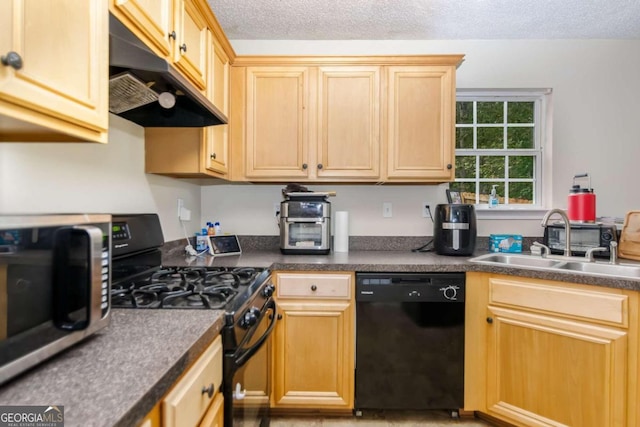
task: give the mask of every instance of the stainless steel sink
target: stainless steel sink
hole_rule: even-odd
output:
[[[552,268],[563,262],[562,260],[547,258],[543,258],[536,256],[521,254],[494,253],[481,256],[471,259],[472,262],[485,263],[523,267],[544,268]]]
[[[469,261],[477,263],[509,267],[517,267],[526,269],[552,271],[555,272],[568,272],[580,274],[636,280],[640,281],[640,264],[610,264],[599,262],[588,262],[588,260],[576,257],[552,256],[544,258],[538,256],[522,254],[493,253],[473,258]]]
[[[640,266],[621,264],[609,264],[582,262],[567,262],[557,267],[566,270],[611,276],[615,276],[640,279]]]

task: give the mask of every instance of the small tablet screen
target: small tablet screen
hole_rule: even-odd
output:
[[[210,244],[209,253],[214,256],[235,255],[241,254],[241,250],[239,242],[236,235],[223,235],[217,236],[210,236]]]

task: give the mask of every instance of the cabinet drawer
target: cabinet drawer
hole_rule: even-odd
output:
[[[513,306],[549,312],[568,317],[628,327],[628,297],[624,294],[586,289],[577,286],[545,285],[522,280],[493,278],[490,281],[490,290],[489,303],[494,305]]]
[[[163,426],[169,427],[196,426],[218,392],[222,379],[222,347],[221,338],[219,335],[214,341],[188,370],[163,400]],[[211,397],[203,390],[213,386],[213,393]]]
[[[329,298],[350,299],[351,295],[351,282],[352,275],[347,273],[343,274],[306,274],[284,273],[277,273],[277,298]]]

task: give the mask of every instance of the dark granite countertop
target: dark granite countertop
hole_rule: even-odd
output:
[[[140,310],[114,309],[110,326],[89,339],[78,344],[0,388],[0,405],[65,405],[65,426],[131,426],[139,422],[170,388],[181,374],[220,332],[222,311],[162,310]],[[625,289],[640,290],[640,281],[598,277],[568,272],[553,272],[477,264],[469,261],[470,257],[441,256],[431,252],[413,252],[409,250],[355,250],[345,253],[332,253],[328,255],[282,255],[278,249],[249,250],[238,256],[213,258],[207,255],[199,257],[185,256],[182,247],[167,245],[163,258],[163,265],[190,266],[262,267],[282,271],[451,272],[484,271],[544,279],[574,282]],[[474,256],[488,253],[479,250]]]
[[[112,309],[110,326],[0,387],[0,405],[63,405],[66,427],[132,426],[137,424],[169,390],[187,366],[193,363],[219,333],[222,322],[222,310],[158,310]]]
[[[185,256],[183,250],[168,251],[163,257],[163,264],[171,265],[246,267],[245,266],[270,268],[275,271],[331,271],[384,272],[456,272],[479,271],[516,275],[525,277],[578,283],[632,290],[640,290],[640,281],[591,275],[572,271],[553,270],[537,270],[508,266],[497,266],[470,262],[471,258],[489,253],[488,251],[477,251],[471,256],[444,256],[429,252],[413,252],[409,250],[385,251],[351,251],[344,253],[333,252],[328,255],[282,255],[279,250],[246,251],[242,255],[214,258],[208,255],[197,257]],[[623,260],[627,263],[634,263],[633,261]]]

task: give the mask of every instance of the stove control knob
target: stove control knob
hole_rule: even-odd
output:
[[[446,299],[451,300],[456,300],[457,298],[457,292],[460,288],[457,286],[452,285],[442,288],[438,289],[443,292],[443,295]]]
[[[260,310],[256,307],[252,307],[245,313],[240,322],[240,326],[245,329],[248,329],[256,324],[258,320],[260,314]]]
[[[275,288],[276,287],[272,284],[268,284],[263,288],[262,292],[262,296],[266,298],[272,297],[271,296],[274,294]]]

